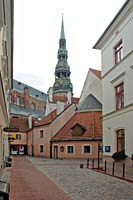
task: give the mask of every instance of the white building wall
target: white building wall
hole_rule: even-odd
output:
[[[123,23],[121,24],[118,23],[114,30],[110,33],[107,39],[105,44],[102,49],[102,76],[115,65],[114,61],[114,47],[122,38],[123,46],[123,53],[125,57],[129,52],[131,52],[133,49],[132,45],[133,43],[133,24],[132,13],[130,13],[126,20],[121,22]]]
[[[128,6],[122,11],[112,24],[108,30],[99,43],[99,46],[101,50],[102,60],[102,91],[103,113],[103,145],[104,155],[111,155],[117,151],[117,146],[116,131],[120,129],[125,129],[125,153],[130,157],[133,152],[133,16],[133,9],[132,11],[133,2],[130,1]],[[124,109],[116,111],[115,87],[122,82],[124,83]],[[123,46],[123,59],[119,63],[115,64],[114,55],[114,46],[122,39]],[[110,146],[112,150],[109,152],[105,152],[105,147]]]
[[[130,156],[133,152],[133,136],[132,132],[133,128],[133,109],[129,108],[125,110],[126,111],[116,113],[108,116],[104,119],[103,120],[103,134],[104,132],[103,143],[104,155],[108,155],[112,156],[113,153],[117,151],[116,136],[116,131],[120,129],[125,129],[125,153]],[[105,146],[111,146],[111,152],[107,153],[106,151],[105,153]]]
[[[81,93],[80,98],[79,104],[90,94],[92,94],[94,96],[102,103],[102,92],[101,88],[102,88],[101,82],[101,78],[100,80],[90,69],[88,73],[89,74],[87,74],[85,82]]]

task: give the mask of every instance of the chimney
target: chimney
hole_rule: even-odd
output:
[[[31,113],[28,117],[28,126],[30,130],[32,127],[32,116]]]
[[[53,88],[51,86],[48,91],[48,96],[49,102],[53,102]]]
[[[59,115],[63,110],[64,112],[64,102],[58,101],[57,102],[57,115]]]
[[[24,87],[24,94],[25,108],[28,109],[29,107],[29,88],[28,87]]]
[[[68,104],[71,104],[72,96],[71,91],[70,90],[67,94]]]

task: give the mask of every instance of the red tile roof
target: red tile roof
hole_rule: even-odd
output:
[[[51,121],[57,117],[57,113],[56,108],[55,110],[48,114],[48,115],[44,117],[34,125],[36,126],[34,127],[38,126],[50,123]]]
[[[65,125],[52,139],[52,140],[69,139],[71,140],[72,138],[72,127],[77,123],[86,128],[85,132],[84,132],[83,136],[80,136],[80,138],[102,138],[102,123],[100,118],[102,114],[101,112],[77,112]]]
[[[56,109],[50,113],[46,116],[44,117],[39,121],[35,124],[35,128],[37,126],[40,126],[48,124],[52,122],[57,116],[57,109]],[[73,105],[71,104],[68,105],[67,103],[64,107],[64,109],[60,114],[66,110],[70,105]]]
[[[101,79],[101,71],[99,70],[94,69],[90,68],[90,69],[97,77]]]

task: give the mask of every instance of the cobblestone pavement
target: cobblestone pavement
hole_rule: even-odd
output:
[[[38,169],[44,174],[46,175],[68,194],[73,200],[133,200],[133,183],[132,183],[122,180],[103,174],[96,172],[86,168],[86,161],[76,160],[58,160],[41,158],[27,157],[27,159],[31,161],[34,165]],[[80,168],[80,163],[84,163],[84,168]]]

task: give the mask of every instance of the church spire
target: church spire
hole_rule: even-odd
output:
[[[53,86],[53,93],[55,94],[62,95],[66,95],[66,97],[68,93],[71,93],[72,96],[73,92],[73,87],[70,78],[71,71],[70,73],[70,68],[67,62],[68,54],[66,47],[66,42],[64,30],[64,26],[63,15],[62,16],[61,30],[59,42],[59,47],[57,57],[58,60],[56,65],[55,72],[55,82]]]
[[[65,39],[64,24],[63,15],[62,13],[62,19],[61,30],[60,39]]]

